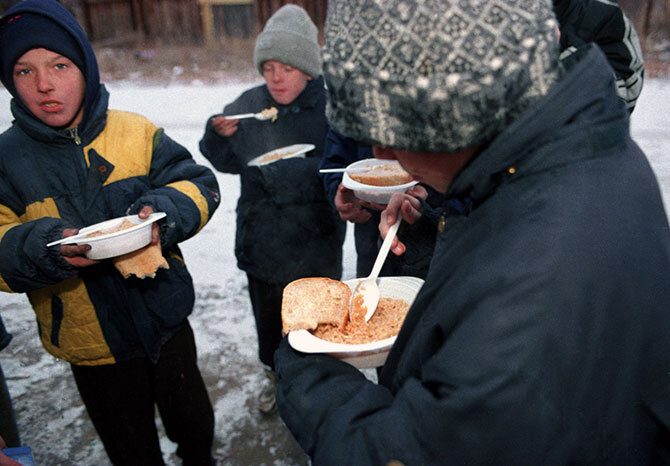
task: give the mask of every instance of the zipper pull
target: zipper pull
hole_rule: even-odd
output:
[[[73,139],[76,145],[81,145],[81,139],[79,135],[78,134],[78,128],[76,127],[74,128],[69,128],[65,129],[67,135],[72,139]]]

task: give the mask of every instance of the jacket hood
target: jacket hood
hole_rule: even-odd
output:
[[[81,125],[85,125],[92,109],[98,99],[101,86],[98,64],[92,47],[84,31],[71,13],[55,0],[26,0],[15,5],[6,11],[0,19],[0,23],[13,16],[23,13],[30,13],[42,15],[53,21],[74,37],[80,48],[84,59],[84,67],[82,71],[86,78],[86,85],[83,117]],[[13,96],[16,104],[30,114],[30,113],[17,96],[13,85],[8,85],[3,77],[3,83]]]

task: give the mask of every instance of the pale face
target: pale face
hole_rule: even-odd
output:
[[[305,88],[308,82],[313,78],[300,70],[291,66],[278,61],[269,60],[262,64],[262,69],[263,75],[270,93],[276,102],[283,105],[289,104],[295,100]]]
[[[13,73],[14,85],[19,96],[24,105],[38,118],[47,125],[58,128],[75,128],[82,119],[85,88],[85,78],[77,66],[69,59],[55,52],[42,48],[30,50],[20,57],[14,66]]]
[[[374,156],[380,159],[397,160],[404,169],[412,176],[414,180],[426,183],[441,193],[445,193],[454,178],[467,163],[471,159],[478,153],[480,146],[465,149],[456,153],[412,152],[375,146],[373,150]]]

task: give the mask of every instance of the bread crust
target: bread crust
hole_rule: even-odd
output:
[[[314,330],[319,324],[326,323],[343,328],[348,320],[351,295],[351,289],[344,282],[323,277],[312,277],[296,280],[288,284],[283,291],[281,315],[282,319],[282,330],[284,335],[293,330],[305,329]]]
[[[132,274],[139,278],[155,278],[157,270],[161,268],[169,269],[169,265],[162,253],[160,244],[151,244],[143,248],[112,259],[115,266],[124,277],[129,278]]]

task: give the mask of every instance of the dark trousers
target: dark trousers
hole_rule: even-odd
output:
[[[5,377],[1,367],[0,368],[0,435],[4,440],[8,447],[16,447],[20,446],[20,440],[14,412],[10,395],[6,383]]]
[[[164,465],[156,427],[154,406],[157,406],[168,438],[178,445],[177,453],[183,460],[183,465],[214,465],[211,453],[214,429],[213,409],[197,364],[196,348],[192,329],[188,323],[163,345],[158,362],[154,364],[147,358],[140,358],[109,365],[95,366],[71,366],[77,386],[88,413],[112,463],[116,465]]]
[[[271,284],[259,279],[252,275],[247,274],[249,286],[249,293],[255,320],[258,340],[259,352],[259,358],[261,362],[274,370],[273,356],[282,338],[281,307],[284,284]]]

